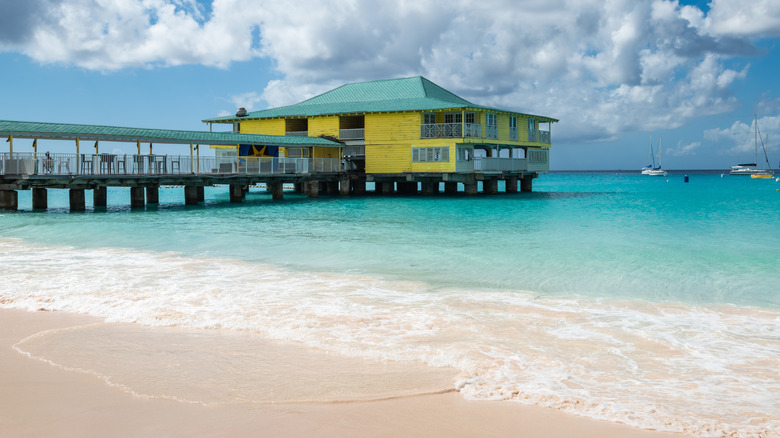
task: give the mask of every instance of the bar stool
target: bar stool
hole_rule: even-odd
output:
[[[144,167],[144,161],[145,159],[143,155],[134,155],[133,158],[133,173],[137,173],[138,174],[143,173]]]
[[[120,172],[120,168],[121,166],[121,171],[122,173],[126,173],[126,155],[120,155],[122,156],[117,156],[116,167],[116,171],[118,175]]]
[[[81,154],[81,170],[82,174],[87,173],[93,173],[94,169],[93,164],[93,157],[90,155],[88,160],[86,154]]]

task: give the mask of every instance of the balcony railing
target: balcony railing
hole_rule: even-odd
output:
[[[498,127],[495,125],[486,125],[486,138],[493,139],[497,139],[498,137]]]
[[[343,155],[346,157],[361,157],[365,156],[365,145],[347,145],[343,147]]]
[[[477,138],[481,137],[481,125],[472,123],[439,123],[435,124],[421,124],[421,138],[461,138],[466,137],[473,138]]]
[[[456,171],[465,173],[477,171],[478,172],[494,173],[507,172],[549,172],[549,151],[545,149],[532,149],[528,151],[527,158],[505,158],[483,157],[477,157],[467,160],[458,160],[456,163]]]
[[[509,131],[510,140],[517,141],[518,139],[518,131],[517,127],[511,127],[510,126]]]
[[[352,129],[339,129],[339,140],[358,140],[366,138],[364,134],[365,129],[363,128],[356,128]]]
[[[527,171],[527,159],[511,158],[500,158],[478,157],[474,159],[474,170],[479,171],[492,172],[515,171]]]
[[[542,143],[551,143],[550,135],[550,131],[538,131],[539,136],[538,137],[538,141]]]
[[[227,157],[176,155],[92,154],[51,154],[47,155],[28,153],[0,153],[0,175],[83,176],[97,176],[116,177],[136,175],[150,175],[157,176],[195,174],[285,174],[341,172],[341,160],[336,158],[297,158],[275,157]]]

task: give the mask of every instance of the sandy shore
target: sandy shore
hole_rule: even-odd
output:
[[[615,437],[680,438],[684,435],[641,430],[623,425],[585,419],[548,409],[501,402],[468,401],[455,392],[370,402],[275,405],[240,404],[210,407],[167,400],[138,398],[113,388],[91,375],[67,371],[21,354],[12,346],[27,337],[45,330],[74,326],[100,321],[92,317],[61,312],[30,312],[0,309],[0,437],[33,437],[46,436],[69,437],[238,437],[242,436],[327,437],[505,437]]]

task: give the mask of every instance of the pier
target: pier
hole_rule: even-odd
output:
[[[184,186],[184,204],[194,205],[204,201],[204,186],[229,185],[230,202],[242,202],[250,186],[264,184],[274,199],[283,199],[283,184],[292,184],[297,192],[316,198],[322,193],[337,195],[366,194],[366,183],[374,182],[376,194],[438,194],[443,184],[445,194],[460,193],[459,183],[467,195],[477,194],[480,181],[485,194],[498,193],[498,180],[505,180],[507,194],[522,191],[531,191],[532,181],[538,174],[528,170],[526,160],[475,157],[467,163],[471,168],[466,172],[421,172],[369,174],[353,165],[341,142],[323,137],[259,135],[228,132],[181,131],[29,122],[0,121],[0,136],[8,138],[9,151],[0,153],[0,209],[18,210],[18,190],[32,190],[32,206],[35,211],[47,209],[47,189],[69,189],[69,207],[71,211],[85,211],[85,190],[92,190],[94,207],[107,206],[107,187],[130,187],[130,206],[135,209],[158,203],[160,186]],[[284,148],[305,151],[304,158],[277,156],[242,156],[240,150],[248,145],[254,150],[273,151]],[[37,142],[42,139],[72,142],[76,153],[39,152]],[[136,145],[136,154],[100,152],[100,142],[130,142]],[[161,143],[189,146],[189,155],[153,154],[153,145]],[[219,146],[232,153],[212,156],[200,156],[200,145]],[[14,151],[14,139],[32,139],[32,152]],[[80,147],[85,141],[94,147],[94,153],[82,153]],[[142,144],[150,149],[148,154],[141,154]],[[315,158],[324,154],[331,158]]]

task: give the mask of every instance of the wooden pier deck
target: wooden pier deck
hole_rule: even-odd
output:
[[[231,202],[241,202],[249,186],[265,184],[276,200],[283,197],[283,184],[294,184],[297,190],[316,198],[322,188],[332,193],[346,194],[361,189],[361,177],[344,173],[339,159],[322,159],[251,157],[239,157],[229,160],[205,157],[170,155],[92,154],[63,154],[1,153],[0,158],[0,209],[18,209],[17,190],[33,190],[33,209],[46,209],[46,189],[70,189],[70,207],[72,211],[85,210],[84,190],[93,190],[94,206],[106,206],[106,187],[127,187],[131,189],[131,208],[141,208],[147,203],[157,203],[157,192],[160,186],[185,186],[185,204],[195,204],[202,201],[203,187],[217,185],[230,185]]]

